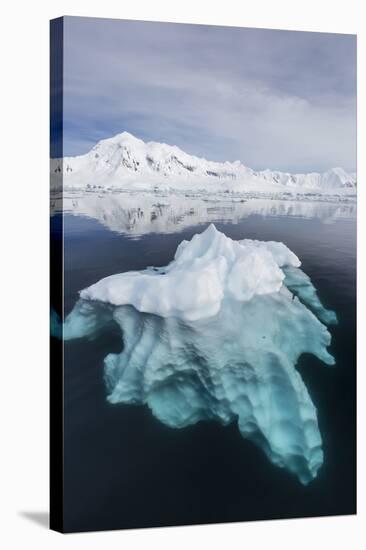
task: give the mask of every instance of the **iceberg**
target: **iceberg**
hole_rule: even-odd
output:
[[[334,365],[334,359],[327,349],[332,339],[326,325],[337,322],[335,313],[324,308],[309,277],[300,268],[300,259],[282,243],[247,240],[233,241],[211,225],[206,230],[178,246],[173,261],[165,267],[112,275],[81,291],[80,298],[63,324],[63,339],[93,338],[109,323],[117,323],[122,332],[123,346],[121,353],[109,353],[105,359],[104,374],[109,403],[145,404],[162,423],[177,429],[205,420],[214,420],[226,425],[235,421],[242,436],[251,440],[262,449],[272,463],[293,473],[304,485],[314,479],[323,462],[322,441],[315,407],[296,366],[301,353],[310,353],[328,365]]]

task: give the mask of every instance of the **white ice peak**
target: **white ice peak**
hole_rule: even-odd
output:
[[[211,317],[217,314],[225,297],[244,302],[256,296],[280,291],[285,276],[280,267],[287,266],[300,267],[300,261],[284,244],[276,242],[266,242],[247,240],[235,241],[220,233],[212,223],[203,233],[197,234],[189,241],[182,241],[176,251],[174,259],[168,266],[160,269],[148,269],[141,272],[129,272],[110,276],[80,292],[81,298],[109,303],[118,306],[131,304],[140,312],[151,313],[166,317],[175,316],[189,321]]]

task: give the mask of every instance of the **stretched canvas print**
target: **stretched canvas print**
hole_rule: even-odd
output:
[[[352,514],[356,512],[356,70],[356,37],[352,35],[72,17],[52,20],[51,25],[51,528],[65,532]]]

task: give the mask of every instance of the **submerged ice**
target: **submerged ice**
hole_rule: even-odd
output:
[[[266,454],[273,463],[294,473],[302,483],[307,483],[316,476],[323,461],[322,443],[318,425],[316,409],[296,367],[300,354],[311,353],[328,365],[334,364],[334,360],[327,350],[331,337],[326,325],[337,321],[335,314],[323,307],[309,278],[300,268],[300,260],[283,243],[246,240],[233,241],[211,225],[202,233],[179,245],[173,261],[166,267],[119,274],[108,277],[81,291],[79,300],[64,322],[63,339],[92,338],[110,322],[117,323],[122,330],[123,348],[122,353],[110,353],[105,359],[105,379],[110,403],[146,404],[160,421],[173,428],[182,428],[202,420],[215,420],[225,424],[236,422],[243,437],[253,440]]]

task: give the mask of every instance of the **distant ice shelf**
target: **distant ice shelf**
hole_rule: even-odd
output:
[[[263,194],[280,194],[285,192],[292,194],[316,193],[321,194],[355,194],[357,183],[355,173],[347,173],[343,168],[337,167],[321,173],[294,174],[266,169],[259,172],[247,167],[239,161],[231,162],[214,162],[188,154],[175,146],[154,142],[146,143],[126,131],[111,138],[99,141],[86,155],[51,160],[51,186],[54,190],[61,189],[101,189],[111,191],[118,189],[148,191],[163,191],[228,192]]]
[[[337,322],[335,313],[324,308],[309,277],[300,269],[300,259],[282,243],[247,240],[233,241],[211,225],[202,233],[180,244],[171,263],[164,267],[112,275],[81,291],[80,298],[63,324],[63,339],[94,338],[109,323],[117,323],[121,330],[123,341],[123,352],[109,354],[105,359],[104,375],[110,403],[146,404],[160,421],[173,428],[182,428],[203,420],[214,420],[226,425],[235,421],[242,436],[251,440],[262,449],[272,463],[293,473],[305,484],[314,479],[323,462],[322,440],[319,429],[316,409],[296,366],[301,353],[310,353],[329,366],[335,363],[327,349],[332,339],[326,326]],[[53,316],[54,335],[59,337],[60,327]]]

